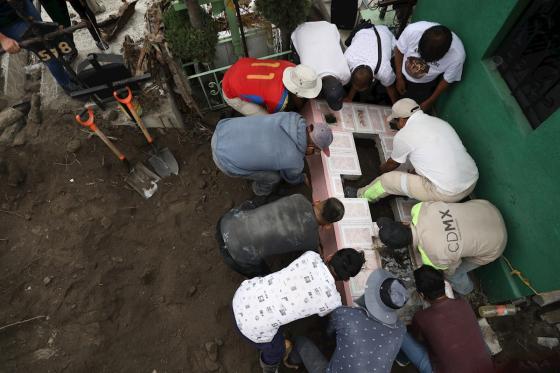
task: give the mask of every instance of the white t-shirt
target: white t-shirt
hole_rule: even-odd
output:
[[[291,263],[288,267],[264,277],[259,277],[247,280],[242,283],[234,295],[232,303],[235,319],[238,327],[244,336],[256,343],[263,343],[270,342],[278,331],[279,327],[293,321],[317,314],[323,316],[342,305],[340,295],[336,288],[334,279],[318,253],[309,251]]]
[[[394,138],[391,157],[395,162],[405,163],[408,157],[418,175],[425,177],[438,187],[443,194],[457,194],[472,186],[477,180],[479,175],[476,164],[463,145],[459,137],[450,124],[436,117],[430,116],[419,110],[409,118],[404,128],[398,131]]]
[[[347,49],[344,54],[351,72],[357,67],[361,65],[368,65],[374,73],[378,60],[378,44],[376,35],[374,30],[372,28],[361,30],[355,34],[351,44]],[[397,41],[387,26],[381,25],[375,25],[381,40],[381,47],[382,59],[379,71],[374,77],[380,81],[382,85],[386,87],[392,85],[396,78],[395,74],[391,65],[391,61],[392,53]]]
[[[461,80],[463,66],[466,56],[463,44],[456,34],[452,32],[452,42],[449,50],[440,60],[426,63],[420,56],[418,50],[418,45],[424,31],[433,26],[439,25],[438,23],[419,21],[408,25],[401,34],[397,42],[397,46],[399,50],[403,55],[402,71],[408,81],[419,83],[424,83],[431,82],[443,73],[443,78],[449,83]]]
[[[335,25],[325,21],[319,21],[317,22],[306,22],[298,26],[291,35],[291,39],[295,49],[300,58],[301,63],[309,66],[313,68],[319,77],[329,76],[334,76],[344,85],[350,81],[350,71],[347,65],[341,48],[339,31]]]

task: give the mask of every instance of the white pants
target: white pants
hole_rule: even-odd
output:
[[[389,195],[396,195],[407,196],[423,202],[428,201],[458,202],[469,195],[475,188],[476,182],[464,191],[454,194],[447,194],[438,189],[430,180],[422,176],[399,171],[391,171],[380,176],[364,187],[359,189],[357,195],[360,198],[366,198],[370,202],[374,202]]]
[[[228,98],[222,90],[222,94],[225,102],[232,108],[238,112],[245,116],[260,115],[266,115],[268,114],[267,110],[263,107],[259,105],[241,100],[240,98]]]

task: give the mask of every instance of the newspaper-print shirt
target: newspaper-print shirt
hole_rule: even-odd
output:
[[[266,343],[272,340],[280,327],[293,321],[317,314],[322,317],[342,305],[340,295],[336,288],[334,279],[318,253],[309,251],[291,263],[288,267],[264,277],[259,277],[247,280],[242,283],[234,295],[232,303],[234,315],[239,329],[245,337],[256,343]]]

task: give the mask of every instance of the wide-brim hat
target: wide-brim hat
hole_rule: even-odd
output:
[[[322,80],[317,75],[315,71],[309,66],[300,64],[294,67],[289,67],[284,70],[282,80],[284,85],[289,91],[297,96],[310,99],[318,96],[322,88]]]
[[[391,325],[396,323],[398,319],[397,310],[405,305],[408,299],[408,292],[400,280],[396,279],[391,273],[383,269],[379,268],[371,273],[367,280],[364,295],[365,305],[369,313],[378,320],[385,324]],[[385,303],[393,303],[393,308]],[[382,291],[384,292],[385,301],[382,298]],[[382,285],[387,288],[382,289]]]

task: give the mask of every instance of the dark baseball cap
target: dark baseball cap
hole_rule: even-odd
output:
[[[338,111],[342,109],[343,104],[343,100],[346,94],[342,84],[338,79],[332,76],[326,76],[322,78],[322,95],[326,101],[331,110]]]
[[[379,237],[383,244],[392,249],[398,249],[404,247],[408,245],[412,242],[412,233],[410,228],[399,222],[396,222],[389,218],[385,217],[380,217],[376,222],[379,228]]]

